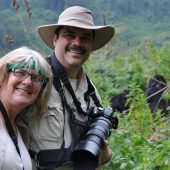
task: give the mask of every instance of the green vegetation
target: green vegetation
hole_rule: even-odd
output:
[[[142,89],[146,86],[147,80],[157,74],[161,74],[165,77],[167,81],[170,81],[170,51],[166,48],[157,48],[152,45],[148,45],[144,51],[138,50],[131,54],[126,56],[120,55],[112,56],[112,52],[109,45],[104,49],[94,53],[90,58],[85,67],[89,75],[97,86],[102,97],[104,106],[107,106],[109,98],[113,95],[128,88],[131,84],[135,84]]]
[[[148,45],[145,51],[138,50],[137,52],[128,56],[113,56],[109,52],[110,47],[106,47],[107,50],[94,53],[87,64],[85,68],[90,74],[90,76],[100,92],[104,106],[108,107],[111,96],[118,93],[124,89],[130,89],[130,95],[134,97],[129,100],[131,106],[126,116],[121,117],[119,112],[115,113],[119,118],[119,126],[117,130],[113,130],[109,140],[110,140],[110,145],[112,149],[113,155],[111,163],[106,169],[107,170],[169,170],[170,166],[170,118],[162,118],[160,114],[160,110],[157,111],[155,118],[152,114],[146,102],[146,98],[142,89],[146,86],[148,79],[158,73],[164,75],[167,81],[170,82],[170,51],[165,48],[158,49],[152,45]],[[170,94],[168,90],[164,97],[170,99]],[[108,51],[107,55],[105,51]]]
[[[20,7],[17,13],[10,0],[1,0],[0,5],[0,18],[1,22],[0,29],[0,56],[2,56],[7,52],[12,49],[22,45],[27,45],[43,53],[45,56],[51,54],[51,50],[39,39],[35,30],[38,25],[47,24],[56,22],[58,15],[65,7],[73,5],[82,5],[90,8],[93,12],[96,24],[110,23],[114,25],[116,29],[116,34],[112,42],[102,49],[94,52],[85,66],[90,78],[96,86],[101,96],[103,106],[108,108],[111,97],[125,89],[130,89],[130,95],[135,97],[129,99],[131,107],[126,116],[121,117],[119,113],[115,113],[119,118],[119,126],[117,130],[113,130],[109,140],[113,152],[113,156],[111,162],[105,170],[170,170],[170,118],[161,118],[159,109],[154,118],[146,102],[143,90],[147,83],[147,80],[157,74],[163,75],[166,79],[169,86],[170,78],[170,9],[170,0],[92,0],[88,0],[84,1],[80,0],[75,1],[69,0],[43,0],[29,1],[30,9],[24,4],[27,0],[21,1],[17,1]],[[163,97],[170,100],[169,87],[168,89]]]

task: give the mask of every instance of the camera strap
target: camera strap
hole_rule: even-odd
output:
[[[67,109],[70,117],[70,123],[75,125],[76,124],[75,119],[76,121],[75,116],[69,104],[68,104],[64,94],[64,90],[62,86],[60,81],[59,76],[60,75],[66,74],[67,73],[63,73],[63,69],[60,63],[58,62],[53,61],[50,56],[50,58],[48,58],[49,63],[50,61],[52,71],[54,76],[53,77],[53,84],[55,88],[58,92],[60,96],[62,102],[63,110],[64,118],[65,116],[65,108]],[[65,140],[63,140],[63,143],[61,149],[65,147]],[[72,147],[69,149],[73,149],[74,147],[74,143],[76,142],[72,143],[70,147]],[[72,134],[74,137],[75,140],[76,138],[76,134],[72,132]],[[66,81],[66,79],[64,75],[62,79],[64,81]],[[63,137],[64,135],[64,129],[63,131]],[[56,58],[55,55],[54,57]],[[65,117],[64,120],[65,121]],[[63,123],[65,124],[65,122]],[[71,129],[72,131],[72,128]],[[74,131],[74,128],[73,129]]]
[[[8,115],[4,106],[1,101],[0,99],[0,110],[5,121],[6,127],[8,131],[8,133],[15,146],[18,153],[21,159],[21,155],[18,145],[18,141],[13,128],[8,116]],[[24,168],[22,169],[24,170]]]
[[[57,58],[54,53],[50,58],[50,60],[51,66],[55,77],[55,81],[57,79],[61,80],[68,90],[72,97],[74,103],[76,107],[78,113],[83,114],[87,115],[86,114],[86,112],[82,109],[81,104],[78,100],[77,97],[76,97],[72,87],[68,78],[67,74],[64,69],[63,67],[57,59]],[[91,96],[96,106],[101,107],[101,105],[96,95],[94,87],[90,81],[87,75],[86,76],[86,77],[88,85],[88,89],[86,93],[85,94],[85,98],[87,101],[87,96]],[[61,91],[61,87],[60,89],[57,89],[57,91]],[[61,84],[59,81],[57,82]]]
[[[87,75],[86,76],[86,77],[88,85],[88,89],[85,94],[85,101],[87,96],[91,96],[91,98],[92,98],[94,102],[97,107],[102,107],[102,106],[99,100],[96,95],[94,86],[92,84]]]
[[[73,114],[72,110],[67,102],[66,98],[65,97],[64,90],[61,84],[60,80],[60,76],[62,76],[62,80],[65,82],[67,78],[66,74],[63,68],[62,69],[62,65],[58,62],[57,58],[55,61],[56,56],[55,58],[55,54],[54,53],[54,57],[52,57],[48,58],[48,60],[50,63],[53,74],[53,84],[55,88],[58,92],[61,98],[62,103],[63,107],[63,112],[64,110],[64,106],[65,106],[69,113],[70,113],[72,118],[74,119],[74,114]],[[64,114],[65,116],[65,111]]]

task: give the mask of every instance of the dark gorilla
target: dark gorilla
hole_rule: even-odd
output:
[[[170,107],[170,100],[165,100],[163,97],[164,92],[166,91],[168,87],[165,78],[161,75],[157,74],[152,78],[149,79],[145,92],[146,98],[147,96],[147,101],[152,113],[154,113],[159,109],[161,109],[162,116],[163,115],[167,116],[169,113],[170,112],[168,107]],[[110,104],[113,110],[114,111],[118,111],[121,113],[129,109],[129,105],[127,104],[126,103],[128,96],[129,92],[128,90],[124,90],[124,91],[112,97],[110,101]]]
[[[128,96],[129,92],[129,90],[124,90],[124,91],[112,97],[110,101],[111,109],[112,107],[113,111],[119,111],[121,114],[124,110],[125,111],[129,109],[129,105],[126,103],[127,101]]]
[[[158,74],[153,77],[154,78],[149,79],[148,84],[146,88],[145,94],[147,97],[147,101],[148,103],[152,113],[154,113],[159,109],[161,109],[161,113],[164,115],[169,115],[168,106],[170,106],[170,100],[165,100],[163,97],[164,92],[166,91],[168,87],[165,78],[161,75]]]

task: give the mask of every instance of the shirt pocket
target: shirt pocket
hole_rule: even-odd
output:
[[[61,108],[55,107],[48,107],[48,111],[44,113],[40,119],[39,130],[39,138],[45,140],[53,142],[62,142],[63,140],[63,131],[64,121],[63,112]]]

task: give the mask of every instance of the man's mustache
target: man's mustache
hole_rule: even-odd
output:
[[[81,47],[74,44],[67,47],[68,52],[69,51],[72,51],[83,54],[86,53],[86,49]]]

